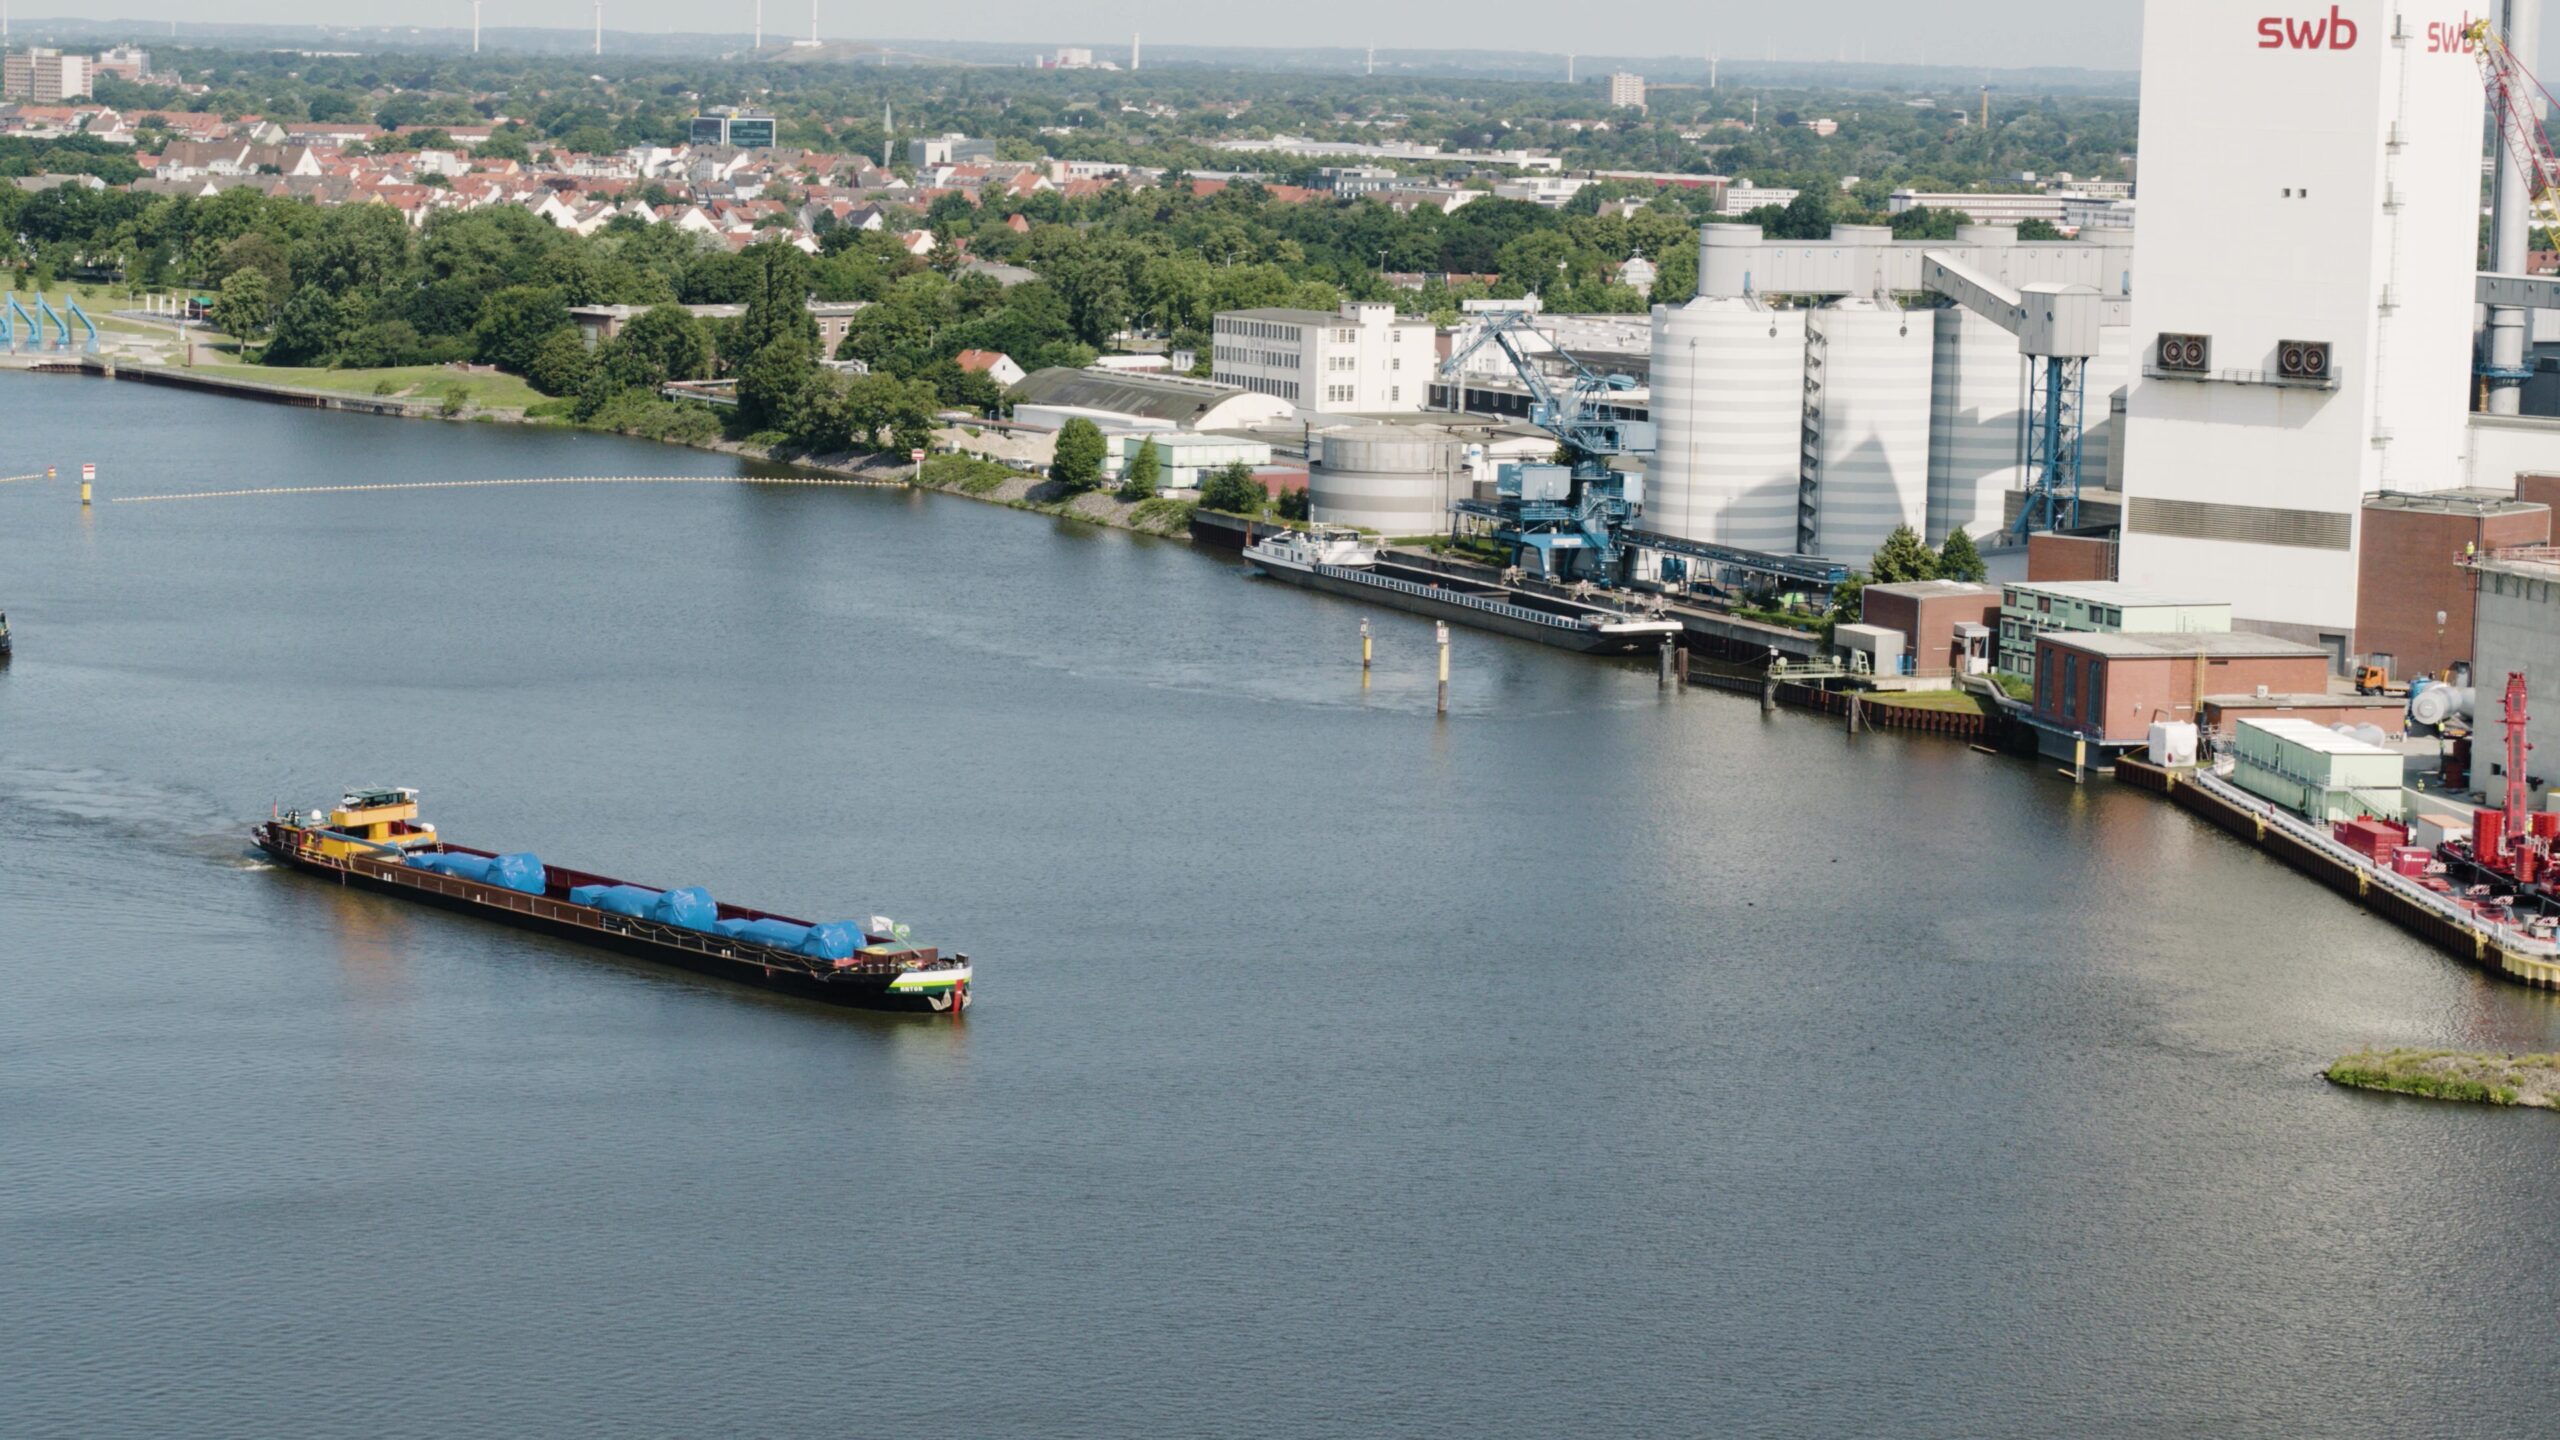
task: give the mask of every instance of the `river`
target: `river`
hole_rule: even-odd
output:
[[[2359,1044],[2560,1049],[2560,1002],[2468,971],[2153,798],[1925,738],[1865,734],[1721,693],[1660,694],[1650,670],[1459,631],[1449,720],[1433,719],[1429,622],[1378,611],[1378,671],[1360,681],[1356,605],[1245,578],[1233,557],[931,494],[730,484],[431,489],[118,503],[200,489],[596,474],[741,474],[737,459],[600,437],[314,413],[85,378],[0,375],[0,474],[97,462],[100,503],[81,511],[70,479],[0,485],[0,600],[19,636],[0,698],[0,1429],[13,1435],[786,1435],[2519,1434],[2548,1429],[2560,1274],[2560,1120],[2332,1090],[2315,1068]],[[449,837],[799,913],[888,914],[978,958],[978,1005],[964,1023],[835,1013],[312,882],[246,856],[248,824],[355,784],[412,784]]]

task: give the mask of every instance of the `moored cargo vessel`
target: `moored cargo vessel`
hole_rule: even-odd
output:
[[[280,812],[255,828],[251,837],[265,855],[305,873],[732,981],[837,1005],[878,1011],[959,1014],[972,1003],[970,957],[907,943],[905,928],[876,915],[867,922],[816,922],[717,901],[700,888],[661,889],[543,863],[530,853],[503,854],[446,843],[419,815],[415,789],[352,790],[332,811]]]
[[[1273,579],[1585,653],[1623,654],[1656,649],[1684,633],[1679,622],[1594,603],[1546,595],[1442,574],[1385,560],[1356,529],[1322,525],[1268,535],[1246,547],[1243,554],[1256,570]]]

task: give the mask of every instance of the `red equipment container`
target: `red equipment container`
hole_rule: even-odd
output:
[[[2503,866],[2505,859],[2504,813],[2499,810],[2484,808],[2474,813],[2473,855],[2478,861],[2495,866]]]
[[[2530,830],[2532,835],[2547,840],[2560,839],[2560,811],[2547,811],[2530,812]]]
[[[2396,847],[2391,853],[2393,869],[2403,876],[2415,877],[2424,875],[2433,858],[2430,852],[2423,847]]]

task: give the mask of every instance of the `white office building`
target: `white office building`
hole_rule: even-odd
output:
[[[1222,312],[1215,317],[1212,379],[1217,383],[1284,399],[1302,414],[1420,411],[1428,401],[1436,360],[1436,330],[1426,318],[1399,318],[1391,304],[1349,301],[1336,312],[1275,308]]]
[[[1643,76],[1624,72],[1614,72],[1606,78],[1608,102],[1614,108],[1646,109],[1646,83]]]

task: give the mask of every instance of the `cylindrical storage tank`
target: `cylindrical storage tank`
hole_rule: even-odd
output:
[[[2505,853],[2504,813],[2495,809],[2484,808],[2475,812],[2473,819],[2474,856],[2487,861],[2503,861]]]
[[[1739,298],[1750,293],[1755,281],[1751,268],[1764,240],[1760,227],[1753,225],[1708,224],[1701,227],[1700,275],[1698,293],[1702,297]]]
[[[1862,566],[1896,527],[1925,528],[1928,497],[1932,360],[1936,343],[1935,317],[1927,312],[1908,312],[1865,299],[1850,299],[1814,312],[1808,323],[1816,333],[1808,337],[1804,406],[1807,450],[1818,455],[1818,470],[1808,490],[1814,513],[1814,554]]]
[[[1392,537],[1446,533],[1449,525],[1448,506],[1470,479],[1462,443],[1445,433],[1413,426],[1369,425],[1318,431],[1311,447],[1308,484],[1312,520],[1361,527]]]
[[[1979,543],[1992,540],[2003,527],[2007,494],[2024,484],[2020,450],[2025,373],[2015,337],[1992,321],[1952,305],[1935,311],[1928,510],[1924,537],[1935,546],[1960,527]]]
[[[1679,537],[1777,553],[1795,551],[1803,413],[1806,310],[1775,310],[1741,298],[1703,297],[1685,306],[1654,309],[1649,399],[1658,437],[1640,523],[1647,529]],[[1708,235],[1731,227],[1708,226]]]

